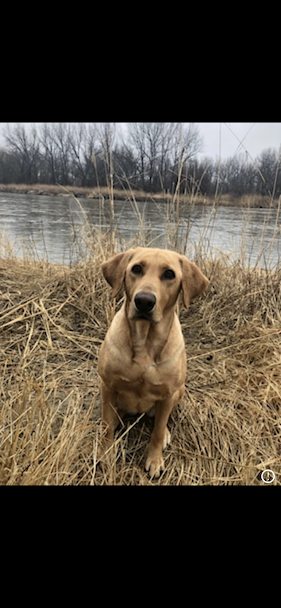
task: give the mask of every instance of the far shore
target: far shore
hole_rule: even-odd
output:
[[[179,200],[182,204],[192,205],[196,204],[215,205],[255,208],[278,208],[280,205],[280,199],[273,199],[269,196],[255,195],[243,195],[239,197],[235,197],[230,194],[218,195],[217,197],[189,194],[181,194],[176,198],[170,194],[165,192],[157,193],[150,193],[139,190],[114,189],[113,195],[116,200],[131,200],[143,202],[153,202],[157,203],[161,202],[168,203]],[[98,199],[109,200],[110,194],[108,187],[95,188],[44,184],[12,184],[0,184],[0,192],[32,195],[57,196],[69,197],[74,196],[78,198]]]

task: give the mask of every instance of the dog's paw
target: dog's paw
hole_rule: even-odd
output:
[[[150,477],[159,478],[160,474],[164,469],[164,462],[163,457],[162,446],[156,447],[150,444],[148,451],[148,454],[145,465],[145,470],[149,473]],[[170,434],[167,428],[168,434],[165,435],[165,441],[163,441],[163,450],[165,443],[165,448],[169,439],[170,441]]]
[[[164,469],[164,463],[162,450],[163,450],[170,444],[171,438],[171,434],[166,426],[164,433],[162,444],[162,446],[160,442],[160,446],[157,447],[151,443],[148,450],[148,455],[145,466],[145,470],[148,471],[150,476],[157,478],[161,475],[160,474]]]
[[[160,474],[164,469],[164,462],[162,452],[162,450],[160,455],[160,453],[148,455],[145,466],[145,469],[149,474],[151,478],[153,477],[157,478],[161,475]]]

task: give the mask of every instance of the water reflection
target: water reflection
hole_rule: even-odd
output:
[[[50,261],[68,263],[75,260],[75,240],[78,234],[77,229],[83,225],[86,219],[92,227],[100,227],[105,230],[109,228],[110,220],[109,203],[79,198],[82,209],[73,197],[45,196],[4,193],[0,193],[0,230],[6,229],[11,236],[17,254],[21,256],[23,242],[35,250],[38,258],[44,257]],[[180,208],[180,238],[186,241],[186,253],[192,257],[196,243],[203,242],[207,255],[218,249],[236,256],[240,255],[242,244],[247,263],[253,265],[258,262],[260,266],[270,265],[272,267],[280,263],[281,242],[280,225],[276,210],[258,209],[246,209],[219,206],[216,210],[208,206],[196,205],[191,209],[187,206]],[[143,237],[149,238],[151,246],[170,246],[172,242],[171,237],[174,227],[171,212],[168,205],[140,202],[136,205],[129,201],[115,201],[116,233],[127,243],[137,235],[140,243]]]

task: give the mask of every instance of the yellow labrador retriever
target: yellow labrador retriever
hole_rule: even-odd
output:
[[[102,264],[102,271],[105,278],[112,288],[112,297],[116,296],[124,282],[125,292],[125,299],[121,309],[116,314],[99,352],[98,370],[101,380],[100,387],[102,402],[102,417],[106,430],[107,447],[113,443],[114,432],[125,412],[155,414],[154,428],[150,440],[145,468],[151,476],[158,477],[164,466],[162,450],[170,443],[170,435],[167,424],[172,409],[177,405],[185,390],[186,362],[185,345],[177,312],[177,299],[182,288],[185,307],[188,307],[191,299],[203,293],[209,282],[196,265],[183,256],[168,250],[138,247],[116,255]]]

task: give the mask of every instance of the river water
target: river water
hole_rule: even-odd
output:
[[[79,198],[80,206],[74,197],[62,196],[49,196],[28,194],[0,193],[0,232],[2,236],[1,242],[10,241],[16,254],[20,256],[29,252],[35,253],[38,259],[44,258],[52,262],[65,263],[75,262],[84,247],[81,238],[81,229],[87,219],[88,226],[109,230],[110,220],[109,202]],[[281,239],[280,220],[277,209],[245,209],[236,207],[220,206],[216,209],[201,204],[197,204],[192,207],[186,205],[181,207],[180,214],[179,236],[188,256],[192,258],[198,242],[203,243],[204,255],[215,255],[218,249],[234,258],[242,258],[242,251],[246,265],[275,268],[281,261]],[[129,201],[114,201],[116,236],[128,243],[134,238],[138,239],[139,244],[144,244],[143,239],[145,234],[145,243],[153,246],[172,247],[174,242],[172,236],[175,226],[172,210],[165,203],[137,202],[137,208]]]

